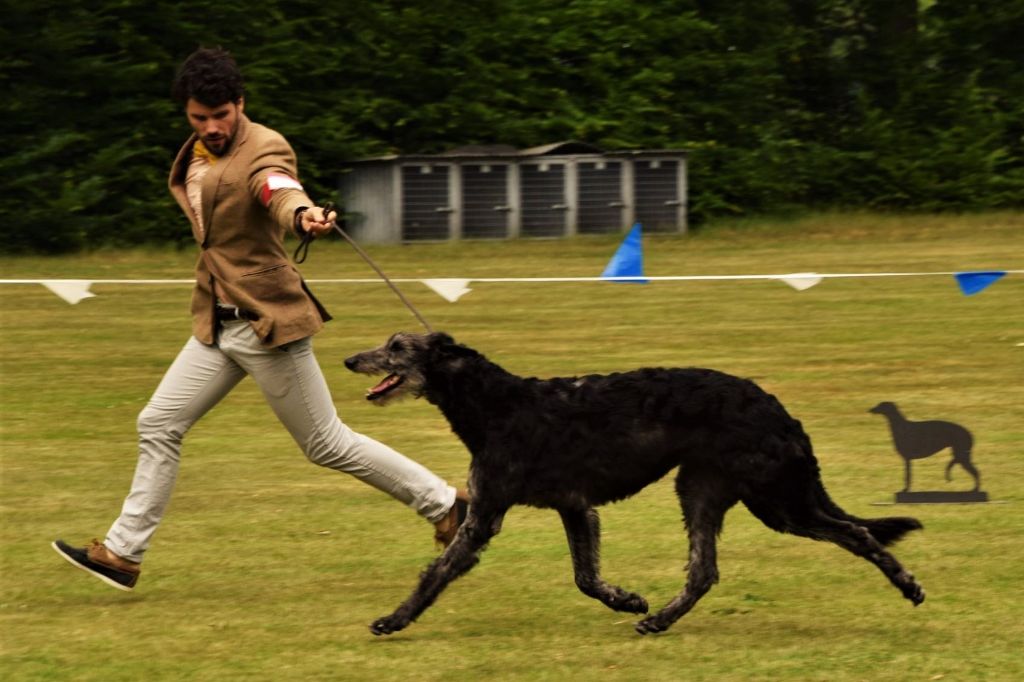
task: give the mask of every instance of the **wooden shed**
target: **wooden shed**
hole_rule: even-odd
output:
[[[434,155],[393,155],[356,160],[344,164],[339,191],[347,216],[349,233],[364,243],[383,243],[474,238],[561,237],[571,234],[619,233],[639,221],[646,231],[686,231],[687,174],[685,150],[631,150],[606,152],[590,144],[569,141],[520,150],[509,146],[469,146]]]

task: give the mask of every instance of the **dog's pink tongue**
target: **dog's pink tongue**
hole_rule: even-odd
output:
[[[392,374],[386,377],[378,384],[369,390],[369,394],[378,394],[387,390],[393,386],[399,381],[399,376]]]

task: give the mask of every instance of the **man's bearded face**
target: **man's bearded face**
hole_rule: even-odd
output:
[[[203,143],[210,152],[219,156],[224,154],[229,148],[235,136],[244,106],[244,99],[240,98],[237,102],[228,102],[215,107],[210,107],[190,98],[186,104],[186,115],[190,124]]]

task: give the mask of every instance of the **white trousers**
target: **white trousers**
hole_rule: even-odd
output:
[[[264,348],[247,322],[234,320],[221,326],[217,345],[207,346],[193,337],[186,343],[138,418],[139,457],[131,488],[120,515],[107,534],[104,544],[117,555],[132,561],[140,561],[165,511],[178,473],[182,438],[192,425],[229,393],[247,375],[252,376],[279,419],[311,462],[354,476],[413,508],[420,515],[433,523],[441,520],[454,503],[456,489],[421,465],[377,441],[352,430],[339,419],[309,337],[278,348]]]

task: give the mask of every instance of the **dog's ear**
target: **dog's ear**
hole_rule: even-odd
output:
[[[444,332],[434,332],[429,335],[430,344],[436,347],[455,346],[455,342],[452,336]]]
[[[444,332],[433,332],[428,337],[430,349],[438,359],[443,358],[449,360],[457,358],[461,358],[474,357],[480,355],[476,351],[464,345],[457,343],[452,336]]]

